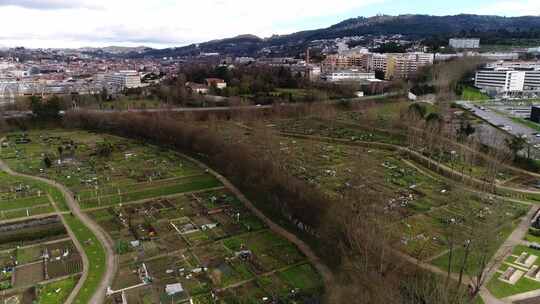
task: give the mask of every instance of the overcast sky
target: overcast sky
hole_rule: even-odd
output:
[[[265,37],[275,34],[284,34],[302,30],[329,26],[350,17],[384,14],[396,14],[415,13],[440,15],[464,13],[495,14],[508,16],[527,15],[540,15],[540,0],[455,0],[451,1],[429,0],[274,0],[270,1],[252,0],[198,0],[194,1],[176,0],[0,0],[0,46],[57,47],[105,46],[109,45],[165,47],[176,46],[245,34],[253,34]]]

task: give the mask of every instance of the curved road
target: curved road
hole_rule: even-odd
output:
[[[73,215],[83,222],[96,236],[106,251],[107,260],[106,271],[103,276],[100,285],[90,301],[91,304],[96,304],[103,303],[106,293],[107,287],[111,285],[116,272],[117,264],[116,258],[110,238],[101,227],[92,220],[84,213],[81,210],[78,204],[74,199],[71,191],[64,186],[54,181],[40,177],[23,174],[11,170],[7,164],[0,160],[0,169],[13,176],[21,177],[31,179],[45,183],[56,188],[62,192],[69,207]],[[69,226],[65,225],[76,246],[83,258],[83,274],[81,278],[70,295],[66,303],[71,304],[82,287],[88,275],[89,264],[87,256],[82,246],[71,230]],[[63,222],[63,217],[61,216]]]

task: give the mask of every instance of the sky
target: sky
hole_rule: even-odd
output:
[[[158,48],[177,46],[246,34],[254,34],[262,37],[330,26],[348,18],[381,14],[395,15],[400,14],[421,14],[444,15],[464,13],[501,15],[506,16],[540,15],[540,0],[329,0],[198,0],[194,1],[178,0],[0,0],[0,46],[21,46],[33,48],[65,48],[114,46],[138,46],[142,45]]]

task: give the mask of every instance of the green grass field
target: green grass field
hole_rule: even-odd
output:
[[[62,303],[70,296],[71,292],[76,285],[79,279],[78,277],[71,277],[66,279],[48,284],[38,287],[38,293],[37,304],[55,304]]]
[[[499,232],[498,230],[497,240],[498,246],[493,246],[490,248],[491,252],[489,254],[490,258],[499,247],[507,238],[515,228],[517,225],[517,221],[511,225],[504,226]],[[451,269],[453,273],[459,273],[461,267],[465,252],[461,246],[458,246],[454,251],[452,261],[452,269]],[[449,254],[447,253],[432,261],[432,264],[446,271],[449,266]],[[466,270],[472,273],[477,272],[479,268],[479,263],[473,259],[469,258],[468,262],[466,266]]]
[[[472,101],[486,101],[490,99],[490,97],[483,93],[478,90],[478,89],[470,87],[464,87],[463,90],[462,94],[462,98],[465,100]]]
[[[94,234],[78,219],[68,214],[65,218],[67,223],[83,247],[89,262],[89,272],[84,284],[75,299],[74,303],[88,303],[93,295],[96,291],[105,271],[106,265],[106,258],[105,251],[101,244]]]

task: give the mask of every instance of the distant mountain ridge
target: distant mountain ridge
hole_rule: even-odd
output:
[[[275,52],[289,55],[299,51],[307,46],[312,41],[324,39],[332,39],[344,37],[371,35],[383,35],[400,34],[413,39],[428,39],[437,37],[446,39],[451,36],[499,37],[528,36],[532,38],[540,38],[540,16],[507,17],[484,15],[472,15],[466,14],[446,16],[416,15],[412,15],[361,17],[348,19],[326,28],[298,32],[287,35],[276,35],[265,39],[252,35],[244,35],[181,47],[158,50],[146,50],[143,55],[162,57],[196,55],[200,53],[213,53],[218,52],[225,55],[244,56],[253,56],[267,48],[271,48]]]
[[[152,49],[151,48],[144,46],[131,47],[115,46],[108,46],[106,47],[83,47],[78,49],[79,51],[88,52],[94,52],[101,51],[106,53],[115,54],[122,54],[134,52],[138,53],[146,51],[150,49]]]

